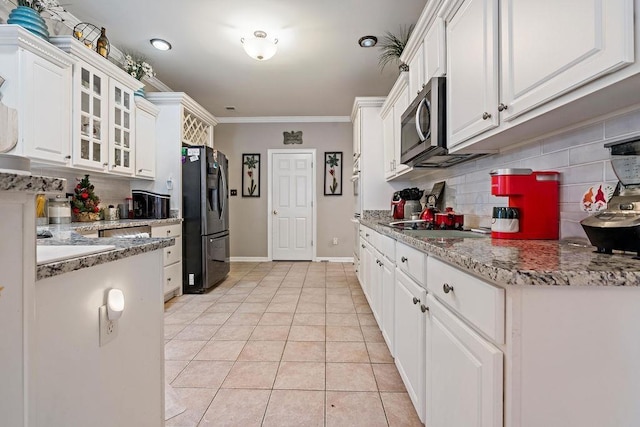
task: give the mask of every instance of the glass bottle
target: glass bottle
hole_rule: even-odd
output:
[[[104,27],[102,27],[101,30],[101,34],[97,40],[96,43],[96,50],[99,54],[105,58],[107,58],[109,53],[109,42],[107,37],[106,36],[106,31]]]

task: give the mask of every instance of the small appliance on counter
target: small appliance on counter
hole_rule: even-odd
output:
[[[71,213],[71,198],[65,196],[59,195],[54,198],[50,198],[48,202],[48,216],[50,224],[66,224],[71,223],[72,216]]]
[[[453,208],[447,207],[444,213],[435,213],[435,217],[434,228],[445,229],[449,229],[462,230],[464,222],[464,215],[460,214],[454,212]]]
[[[613,250],[617,250],[635,252],[640,258],[640,139],[638,136],[604,144],[611,152],[611,163],[619,182],[614,194],[608,202],[606,209],[582,220],[581,224],[592,245],[597,248],[597,252],[611,254]]]
[[[133,219],[165,219],[169,217],[170,195],[159,194],[143,190],[132,190],[133,208]]]
[[[413,214],[420,214],[422,207],[420,200],[424,192],[416,187],[412,188],[407,188],[400,191],[394,192],[391,203],[391,214],[394,219],[411,219]]]
[[[498,169],[490,172],[491,178],[491,194],[495,196],[508,196],[508,207],[517,209],[519,217],[519,226],[517,232],[494,231],[492,227],[491,235],[493,238],[512,239],[550,239],[557,240],[559,236],[559,173],[552,171],[533,171],[529,169]]]
[[[401,191],[396,191],[393,195],[391,203],[391,216],[395,219],[404,219],[404,208],[406,200],[401,198]]]

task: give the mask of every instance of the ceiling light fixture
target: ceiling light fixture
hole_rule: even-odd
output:
[[[152,45],[152,46],[159,50],[164,51],[170,50],[173,47],[170,43],[165,40],[157,38],[154,38],[149,41]]]
[[[363,47],[364,48],[374,47],[377,43],[377,37],[371,35],[367,35],[360,38],[358,41],[359,46]]]
[[[274,40],[267,39],[267,33],[259,30],[253,33],[254,37],[249,39],[241,38],[241,40],[244,49],[247,54],[254,59],[262,61],[267,60],[274,56],[277,51],[277,47],[278,39],[272,39]]]

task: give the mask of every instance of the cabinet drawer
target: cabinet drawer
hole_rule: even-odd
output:
[[[172,264],[181,260],[182,256],[182,237],[175,237],[175,245],[164,248],[164,266],[168,266]]]
[[[494,286],[439,260],[430,257],[427,261],[427,290],[468,321],[475,327],[489,337],[496,343],[500,344],[504,343],[505,300],[504,289]]]
[[[363,227],[362,230],[363,234],[363,238],[372,245],[372,246],[377,247],[377,237],[378,233],[372,229],[371,229],[367,227]]]
[[[399,269],[407,274],[420,284],[421,286],[425,287],[425,280],[426,254],[408,246],[398,242],[396,242],[395,252],[396,262]]]
[[[380,234],[378,237],[379,251],[390,260],[395,262],[395,240],[387,236]]]
[[[176,237],[181,235],[182,228],[182,224],[172,224],[174,225],[158,226],[153,226],[151,230],[151,237]]]
[[[164,268],[164,293],[169,292],[181,286],[182,286],[181,277],[182,279],[182,263],[178,262]]]

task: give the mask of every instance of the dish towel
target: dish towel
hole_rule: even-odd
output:
[[[186,406],[182,403],[177,393],[169,383],[165,379],[165,420],[168,420],[182,413],[186,410]]]

